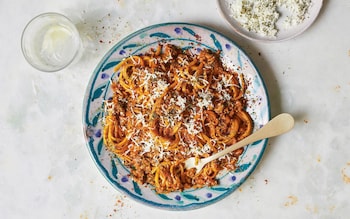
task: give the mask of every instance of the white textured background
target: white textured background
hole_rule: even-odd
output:
[[[291,218],[348,218],[350,214],[350,146],[350,120],[349,116],[350,104],[350,2],[346,0],[324,0],[324,6],[316,22],[302,35],[286,42],[269,44],[247,41],[236,36],[219,14],[215,1],[177,0],[98,0],[75,0],[34,0],[30,1],[12,0],[0,0],[0,19],[2,30],[0,34],[0,102],[0,218],[76,218],[81,219],[104,218]],[[81,123],[83,98],[88,81],[95,67],[105,53],[117,42],[132,32],[149,25],[169,21],[192,22],[214,28],[235,40],[251,57],[259,69],[266,83],[271,100],[272,116],[282,112],[288,112],[294,115],[297,121],[295,129],[287,134],[271,140],[263,159],[254,173],[236,192],[218,203],[201,209],[184,212],[171,212],[147,207],[133,201],[112,188],[95,167],[85,145]],[[83,35],[85,50],[80,61],[64,71],[49,74],[36,71],[23,58],[20,48],[21,32],[28,21],[37,14],[49,11],[61,12],[74,20]]]

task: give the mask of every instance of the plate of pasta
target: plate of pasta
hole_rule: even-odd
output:
[[[267,139],[256,142],[209,163],[197,174],[194,169],[186,169],[183,162],[190,157],[203,158],[224,149],[247,136],[267,123],[270,119],[270,107],[267,92],[262,78],[251,60],[233,41],[216,31],[203,26],[187,23],[164,23],[147,27],[128,36],[115,45],[102,59],[93,73],[86,90],[83,109],[83,126],[88,149],[96,165],[104,177],[117,189],[133,199],[149,206],[171,210],[189,210],[203,207],[221,200],[236,190],[256,168],[265,150]]]

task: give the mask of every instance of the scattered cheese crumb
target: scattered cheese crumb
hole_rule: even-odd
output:
[[[186,98],[184,98],[180,96],[178,96],[177,99],[176,105],[178,105],[180,107],[181,111],[185,110],[186,106]]]
[[[306,13],[307,15],[308,8],[309,8],[311,4],[311,0],[279,0],[277,4],[280,6],[284,7],[289,10],[292,14],[291,16],[287,16],[286,20],[284,21],[284,25],[287,27],[294,26],[300,24],[305,18]]]
[[[229,6],[232,13],[231,16],[237,20],[242,26],[245,30],[251,31],[263,36],[268,36],[273,37],[277,35],[278,31],[276,24],[279,19],[281,15],[279,11],[282,7],[286,9],[290,12],[290,16],[287,16],[283,23],[286,28],[288,28],[300,24],[304,20],[308,10],[311,4],[311,0],[234,0]]]
[[[200,94],[199,92],[199,96],[201,99],[201,101],[198,101],[197,106],[201,108],[205,107],[206,108],[210,105],[212,104],[212,95],[211,97],[210,93],[201,92]]]
[[[192,135],[196,135],[202,131],[202,129],[201,125],[196,123],[194,119],[191,118],[190,120],[184,123],[184,124],[187,129],[188,133]]]

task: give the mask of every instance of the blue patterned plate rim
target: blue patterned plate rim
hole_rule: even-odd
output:
[[[207,206],[225,198],[236,190],[250,175],[254,171],[261,159],[265,150],[268,140],[266,139],[254,144],[247,146],[242,156],[252,147],[258,146],[257,152],[249,163],[243,164],[238,170],[238,175],[243,173],[237,184],[233,183],[228,188],[220,187],[212,188],[213,193],[206,192],[207,199],[203,201],[202,197],[194,193],[198,191],[202,192],[209,189],[208,187],[187,192],[178,192],[175,197],[170,197],[170,194],[159,195],[159,200],[149,200],[153,197],[144,197],[142,194],[142,188],[146,193],[150,193],[149,186],[144,188],[133,182],[133,188],[127,188],[119,182],[117,165],[123,167],[118,159],[111,158],[111,167],[106,168],[105,159],[100,157],[105,148],[101,140],[101,119],[103,116],[102,103],[107,95],[109,85],[108,81],[98,84],[102,77],[113,77],[104,72],[113,67],[118,61],[107,62],[119,51],[119,55],[127,54],[126,49],[131,48],[131,51],[138,53],[147,46],[159,42],[172,42],[183,41],[193,43],[214,49],[222,49],[222,46],[216,37],[228,42],[225,46],[228,48],[230,44],[236,48],[238,53],[237,58],[241,66],[241,57],[245,57],[255,75],[254,78],[259,82],[265,106],[261,113],[265,119],[260,126],[270,120],[270,104],[268,95],[265,84],[258,69],[242,49],[232,40],[220,33],[210,28],[196,24],[180,22],[172,22],[158,24],[146,27],[135,32],[127,36],[112,47],[101,60],[95,69],[88,84],[84,98],[82,119],[84,132],[87,146],[91,156],[99,170],[109,183],[118,190],[135,200],[143,204],[153,207],[170,210],[191,210]],[[147,43],[140,45],[133,43],[125,44],[137,37],[142,38],[141,36],[149,31],[156,30],[160,28],[175,28],[175,32],[185,30],[188,38],[172,37],[168,33],[156,32],[149,35],[153,39]],[[198,37],[203,37],[198,35],[192,29],[203,32],[210,35],[212,42],[214,46],[208,46],[201,41]],[[233,181],[236,179],[236,175],[230,175]],[[126,182],[132,179],[122,178]],[[212,194],[219,193],[216,197]],[[227,179],[226,175],[221,179]],[[123,58],[119,57],[120,61]]]

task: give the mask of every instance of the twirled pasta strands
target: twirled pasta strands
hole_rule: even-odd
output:
[[[189,157],[194,156],[198,158],[206,157],[245,137],[251,133],[253,128],[253,123],[249,114],[245,111],[246,105],[245,93],[246,85],[243,75],[227,69],[222,65],[219,52],[214,52],[204,49],[197,55],[184,51],[173,45],[168,44],[164,46],[161,45],[145,54],[126,58],[117,65],[114,70],[119,74],[117,80],[112,82],[113,98],[107,102],[105,121],[103,131],[103,140],[107,148],[123,160],[125,166],[129,167],[134,180],[141,184],[146,183],[153,185],[158,193],[164,193],[183,190],[189,188],[197,188],[205,186],[212,186],[218,183],[216,176],[222,169],[234,170],[236,162],[243,150],[237,150],[224,157],[210,163],[196,176],[194,170],[188,170],[184,168],[184,161]]]

